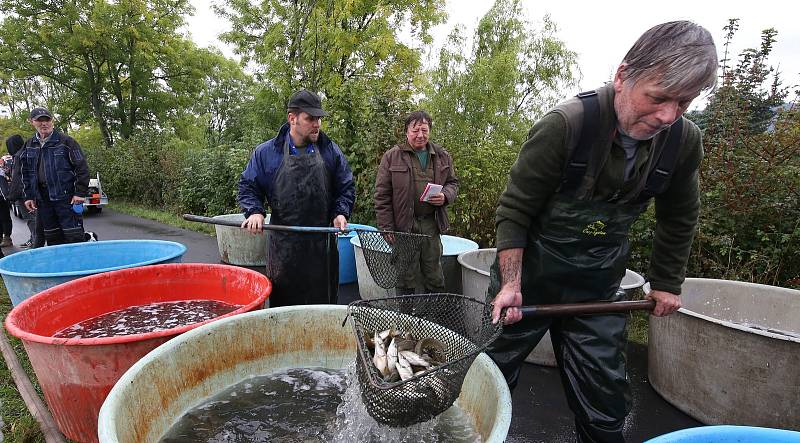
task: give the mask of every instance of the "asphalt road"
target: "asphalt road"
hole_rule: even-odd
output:
[[[512,420],[507,442],[514,443],[550,443],[575,441],[573,426],[573,416],[566,403],[558,373],[555,369],[526,363],[523,368],[519,384],[513,395]],[[631,442],[640,442],[672,431],[702,425],[671,406],[652,389],[647,380],[647,348],[640,345],[630,345],[628,349],[628,365],[632,391],[633,409],[626,422],[625,429],[626,439]],[[220,263],[216,239],[207,235],[116,212],[105,207],[102,213],[87,215],[85,219],[85,230],[96,232],[100,240],[125,239],[153,239],[177,241],[186,245],[188,249],[182,261],[186,263]],[[14,247],[3,248],[4,253],[9,254],[19,250],[17,245],[29,239],[27,228],[22,221],[12,216],[14,227],[12,235]],[[339,303],[344,304],[358,298],[357,284],[340,286]],[[263,268],[250,268],[262,272]]]

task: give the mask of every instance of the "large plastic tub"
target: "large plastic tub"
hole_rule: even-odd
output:
[[[445,281],[445,292],[463,294],[461,267],[458,262],[458,255],[468,251],[477,250],[479,246],[474,241],[458,237],[446,235],[440,235],[443,248],[441,263]],[[360,242],[357,236],[350,240],[354,248],[360,297],[364,299],[370,299],[386,297],[388,292],[390,297],[395,294],[393,290],[388,291],[377,285],[371,275],[365,260]],[[422,292],[423,288],[416,288],[416,292]]]
[[[242,228],[220,225],[215,225],[215,229],[220,257],[222,262],[234,265],[245,266],[266,266],[266,249],[268,238],[268,229],[259,234],[253,234]],[[234,214],[220,215],[213,217],[214,219],[242,223],[245,219],[244,214]],[[266,214],[265,223],[269,223],[270,219],[270,214]]]
[[[99,415],[100,443],[155,443],[183,413],[229,386],[249,377],[297,367],[319,367],[339,369],[355,360],[356,347],[351,326],[342,327],[342,320],[346,315],[346,307],[334,305],[280,307],[246,314],[205,325],[166,343],[143,358],[124,375],[108,396]],[[480,354],[467,374],[457,404],[469,415],[485,443],[498,443],[504,441],[509,428],[511,416],[511,398],[505,381],[499,370],[485,354]]]
[[[749,442],[766,443],[800,443],[800,433],[788,430],[756,427],[721,425],[714,426],[699,427],[681,430],[666,434],[647,441],[647,443],[745,443]]]
[[[97,415],[104,399],[115,383],[129,367],[150,351],[173,337],[196,327],[201,323],[151,333],[105,338],[79,339],[53,338],[54,333],[73,324],[116,310],[149,303],[198,299],[207,299],[242,305],[239,309],[209,322],[262,307],[271,290],[270,281],[258,272],[232,266],[201,264],[169,264],[127,269],[90,276],[48,289],[19,304],[6,318],[5,325],[8,332],[22,340],[49,407],[62,433],[73,440],[84,442],[97,441]],[[151,403],[145,406],[153,413],[160,414],[160,403]]]
[[[339,269],[339,284],[349,284],[357,281],[357,275],[354,248],[351,240],[358,235],[354,230],[346,233],[338,235]],[[348,223],[348,227],[372,231],[378,230],[376,228],[368,225]]]
[[[716,425],[730,423],[752,426],[800,430],[800,314],[800,291],[784,288],[736,281],[690,278],[682,286],[682,309],[668,317],[650,317],[648,347],[648,372],[650,383],[659,394],[679,409],[703,423]]]
[[[187,248],[182,244],[176,242],[155,240],[112,240],[106,241],[67,244],[34,249],[15,253],[0,259],[0,271],[14,307],[34,294],[62,283],[86,276],[115,270],[162,263],[180,263]]]
[[[481,301],[485,301],[490,279],[490,269],[496,257],[496,247],[465,252],[457,258],[462,268],[463,294]],[[534,349],[526,358],[526,362],[547,366],[556,367],[556,361],[549,332],[549,330]],[[626,273],[621,282],[620,289],[629,293],[643,286],[645,281],[641,275],[633,271],[626,269]]]

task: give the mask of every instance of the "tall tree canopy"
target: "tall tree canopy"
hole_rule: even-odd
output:
[[[111,146],[117,136],[125,140],[143,127],[162,127],[194,109],[197,97],[204,85],[203,78],[218,59],[212,53],[199,49],[178,30],[184,23],[183,14],[192,9],[187,0],[35,0],[29,1],[1,0],[0,9],[6,16],[0,26],[0,66],[15,79],[6,83],[11,85],[39,80],[47,86],[40,98],[60,114],[62,124],[92,122],[100,129],[106,146]],[[18,94],[9,96],[12,100],[20,98]]]

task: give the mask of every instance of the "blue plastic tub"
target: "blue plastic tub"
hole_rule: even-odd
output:
[[[114,270],[161,263],[180,263],[183,255],[187,249],[183,244],[169,241],[151,240],[111,240],[105,241],[76,243],[39,248],[15,253],[0,259],[0,271],[13,305],[17,305],[34,294],[62,283],[86,276]]]
[[[735,442],[782,443],[800,443],[800,432],[778,429],[758,427],[719,425],[717,426],[708,426],[686,429],[663,435],[647,441],[646,443],[731,443]]]
[[[339,268],[339,284],[349,284],[357,281],[357,275],[354,250],[350,240],[358,235],[354,230],[338,236]],[[372,231],[378,230],[375,227],[361,224],[348,223],[348,227]]]

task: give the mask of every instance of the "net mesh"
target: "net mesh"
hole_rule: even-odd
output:
[[[502,331],[502,326],[491,324],[491,306],[460,294],[434,294],[412,295],[358,301],[350,304],[348,310],[356,335],[358,351],[356,370],[361,388],[362,398],[368,412],[377,422],[394,427],[404,427],[429,420],[447,410],[459,396],[464,378],[475,357],[487,347]],[[444,344],[445,350],[444,364],[414,376],[404,381],[387,382],[373,363],[373,356],[367,342],[374,334],[391,328],[411,334],[415,339],[433,338]]]
[[[431,237],[427,235],[403,232],[356,230],[365,260],[371,276],[377,285],[384,289],[394,288],[400,275],[404,274],[410,265],[415,255],[421,248],[423,242]]]

